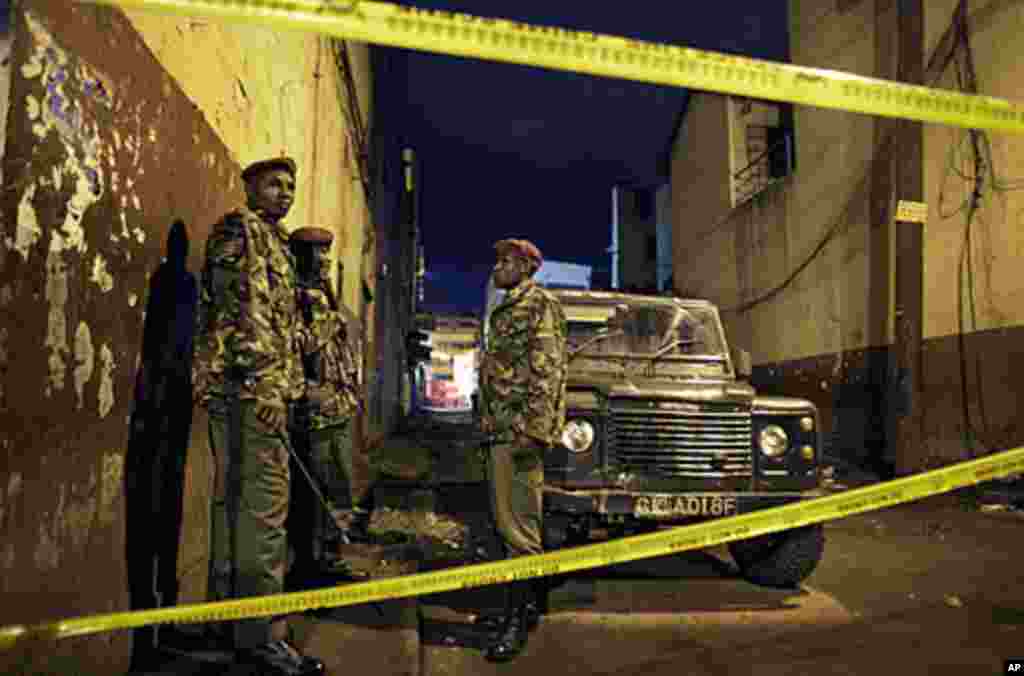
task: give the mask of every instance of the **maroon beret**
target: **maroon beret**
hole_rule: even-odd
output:
[[[539,249],[531,242],[527,240],[517,239],[505,239],[496,243],[494,247],[498,256],[509,254],[516,255],[531,261],[536,267],[540,267],[543,261],[543,257]]]
[[[329,230],[318,227],[301,227],[292,232],[289,238],[290,243],[303,243],[328,246],[333,242],[333,235]]]
[[[241,173],[241,178],[246,182],[250,181],[262,172],[274,169],[282,169],[289,172],[294,179],[296,172],[296,163],[291,158],[285,157],[279,157],[255,162],[247,166]]]

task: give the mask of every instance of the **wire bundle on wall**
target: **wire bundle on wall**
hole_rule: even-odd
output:
[[[972,242],[975,222],[980,222],[982,202],[987,192],[1003,193],[1024,188],[1024,181],[1001,181],[997,176],[990,138],[985,130],[969,129],[963,139],[970,142],[970,162],[973,166],[973,173],[966,173],[956,166],[956,152],[964,143],[951,147],[950,160],[940,193],[939,203],[940,217],[946,219],[965,212],[965,224],[958,266],[958,343],[962,415],[964,426],[964,443],[974,456],[975,441],[986,452],[990,452],[1003,441],[994,442],[986,411],[980,353],[974,355],[976,391],[981,431],[975,427],[970,411],[967,366],[967,332],[978,330]],[[977,94],[979,89],[967,19],[966,0],[960,0],[954,16],[953,44],[944,66],[955,65],[956,88],[968,93]],[[951,212],[944,211],[946,182],[950,176],[958,177],[970,186],[969,195]]]

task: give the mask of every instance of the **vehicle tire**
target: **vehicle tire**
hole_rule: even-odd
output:
[[[769,587],[794,588],[812,573],[820,562],[824,551],[824,532],[822,524],[813,525],[769,535],[729,543],[728,548],[738,566],[743,577],[756,584]]]

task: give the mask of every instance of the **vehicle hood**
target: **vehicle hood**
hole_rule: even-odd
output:
[[[573,400],[573,393],[592,393],[604,398],[622,398],[680,400],[699,402],[716,402],[751,405],[755,397],[755,390],[747,383],[729,380],[723,381],[681,380],[671,381],[632,377],[596,378],[597,377],[577,378],[570,377],[568,382],[569,400]]]

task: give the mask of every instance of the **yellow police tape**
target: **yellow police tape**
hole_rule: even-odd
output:
[[[377,580],[319,590],[165,608],[82,617],[31,626],[0,627],[0,650],[9,649],[18,644],[57,639],[161,623],[198,623],[287,614],[320,608],[348,606],[389,599],[415,596],[571,572],[701,548],[821,522],[904,503],[1024,471],[1024,446],[978,459],[900,479],[829,496],[737,516],[533,556]]]
[[[362,0],[77,0],[81,3],[95,3],[184,15],[200,15],[261,23],[278,28],[306,30],[369,43],[640,81],[855,112],[981,129],[1024,132],[1024,107],[1002,99],[927,88],[840,72],[771,62],[625,38],[442,11],[420,9]]]

